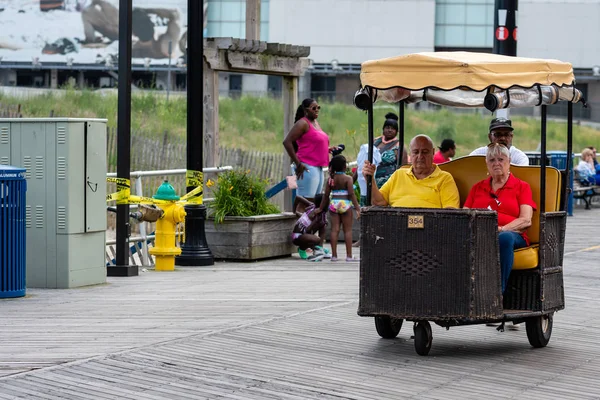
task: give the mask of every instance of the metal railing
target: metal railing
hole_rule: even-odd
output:
[[[135,179],[135,183],[133,187],[135,195],[143,196],[143,177],[170,176],[185,176],[187,169],[170,169],[168,170],[136,171],[130,172],[130,178]],[[139,222],[139,236],[132,236],[128,238],[128,243],[134,243],[141,242],[142,249],[138,252],[143,266],[147,266],[151,265],[148,250],[148,241],[152,241],[156,236],[152,234],[148,234],[147,226],[147,222]],[[224,166],[220,167],[211,167],[202,169],[204,173],[220,173],[226,171],[233,170],[233,166]],[[115,245],[117,241],[114,239],[106,240],[106,246]],[[326,166],[323,170],[325,181],[327,180],[328,169]],[[348,162],[348,167],[352,168],[356,165],[356,161]],[[117,173],[107,173],[107,177],[117,177]],[[211,201],[213,198],[205,198],[204,201]],[[129,206],[134,209],[138,207],[136,205]],[[181,235],[181,232],[176,235]]]

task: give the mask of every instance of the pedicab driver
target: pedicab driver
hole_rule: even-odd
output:
[[[442,170],[433,163],[434,147],[432,140],[426,135],[417,135],[410,141],[411,168],[397,169],[389,179],[380,189],[372,179],[371,199],[372,205],[414,208],[458,208],[460,203],[458,189],[451,174]],[[363,175],[373,177],[377,167],[366,160],[363,169]]]
[[[509,149],[511,162],[514,165],[525,166],[529,165],[529,159],[525,153],[514,146],[512,144],[514,133],[514,129],[512,126],[512,121],[509,119],[499,117],[493,119],[490,123],[488,136],[490,143],[496,143],[504,145]],[[471,152],[470,155],[486,155],[487,151],[487,145],[476,149]]]

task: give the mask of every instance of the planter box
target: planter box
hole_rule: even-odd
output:
[[[206,237],[208,245],[215,259],[255,260],[278,257],[289,256],[297,250],[291,243],[291,233],[297,218],[293,213],[282,213],[248,217],[225,217],[223,224],[215,224],[213,219],[207,219],[205,227]]]

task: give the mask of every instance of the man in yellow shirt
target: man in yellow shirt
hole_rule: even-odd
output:
[[[371,194],[371,205],[416,208],[459,208],[459,193],[452,176],[447,172],[443,171],[433,163],[434,147],[432,140],[427,135],[417,135],[410,141],[411,168],[397,169],[380,190],[373,179]],[[376,167],[365,160],[363,171],[363,176],[374,176]]]

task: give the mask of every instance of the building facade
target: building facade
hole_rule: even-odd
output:
[[[425,51],[454,51],[458,50],[491,52],[493,46],[494,0],[306,0],[299,2],[288,0],[261,0],[260,38],[265,41],[310,46],[312,64],[300,83],[300,96],[349,102],[359,85],[360,64],[367,60]],[[42,13],[34,0],[18,7],[13,0],[0,0],[0,21],[4,29],[0,36],[0,86],[59,87],[68,83],[91,87],[115,87],[117,80],[116,52],[118,43],[100,28],[90,44],[86,28],[90,11],[100,11],[99,1],[117,8],[118,0],[63,0],[61,9]],[[576,109],[576,117],[600,120],[600,47],[595,43],[600,31],[600,0],[520,0],[517,13],[518,36],[517,54],[524,57],[553,58],[571,62],[575,70],[578,85],[592,106],[586,110]],[[161,89],[186,90],[185,54],[187,22],[187,0],[136,0],[133,5],[144,18],[133,21],[134,49],[143,33],[144,22],[152,24],[150,42],[170,41],[172,52],[168,57],[164,47],[162,54],[143,53],[132,61],[134,83],[142,87]],[[205,0],[205,37],[245,37],[245,0]],[[254,75],[220,74],[221,95],[236,96],[244,94],[280,96],[282,78]]]
[[[310,46],[312,65],[303,78],[300,86],[301,96],[348,102],[359,85],[360,65],[363,61],[423,51],[471,51],[492,52],[494,29],[494,0],[307,0],[300,2],[285,0],[263,0],[263,15],[268,15],[267,32],[261,32],[261,40]],[[577,118],[600,120],[600,48],[595,41],[600,34],[600,0],[519,0],[517,17],[518,33],[517,55],[525,57],[550,58],[571,62],[574,67],[578,86],[583,92],[590,105],[589,110],[576,107],[575,114]],[[224,95],[231,89],[238,93],[270,93],[277,96],[280,86],[275,79],[240,77],[222,77],[221,91]],[[218,3],[225,4],[230,0],[209,0],[209,9]],[[245,27],[242,17],[238,23],[242,35]],[[564,110],[554,109],[555,114]]]

